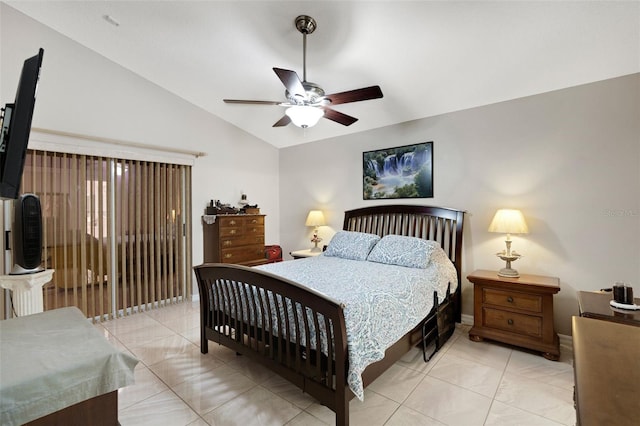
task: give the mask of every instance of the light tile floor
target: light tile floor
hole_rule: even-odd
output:
[[[263,367],[221,346],[210,343],[208,355],[201,355],[199,348],[199,304],[183,303],[95,325],[114,345],[136,356],[140,361],[135,371],[136,384],[119,390],[119,421],[123,426],[140,425],[204,426],[209,425],[334,425],[334,413]],[[572,352],[570,348],[561,347],[562,354],[559,362],[548,361],[537,354],[495,343],[473,342],[468,339],[468,325],[461,325],[440,352],[428,363],[423,362],[421,352],[416,349],[405,356],[366,389],[364,402],[353,399],[350,406],[351,425],[403,425],[574,425]]]

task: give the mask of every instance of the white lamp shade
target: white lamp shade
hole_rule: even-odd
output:
[[[286,115],[289,116],[294,125],[303,128],[311,127],[317,124],[320,118],[324,115],[324,111],[320,108],[309,106],[300,105],[296,105],[288,108],[285,112]]]
[[[495,232],[511,234],[525,234],[529,232],[526,222],[522,213],[520,210],[512,209],[499,209],[496,213],[488,229],[489,232]]]
[[[311,211],[310,211],[307,217],[305,224],[307,226],[313,226],[315,227],[320,226],[324,226],[325,224],[325,220],[322,211],[318,210],[313,210]]]

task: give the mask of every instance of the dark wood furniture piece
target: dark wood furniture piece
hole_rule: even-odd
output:
[[[602,425],[633,426],[640,425],[640,328],[613,322],[581,317],[572,317],[572,333],[574,362],[575,396],[577,424],[581,426],[598,426]]]
[[[206,264],[194,267],[199,288],[201,312],[201,353],[208,353],[208,340],[220,343],[266,366],[294,384],[335,412],[337,425],[349,425],[349,402],[354,396],[347,383],[348,355],[344,307],[341,303],[294,282],[263,271],[236,265]],[[365,387],[417,344],[425,344],[425,336],[433,336],[437,346],[445,342],[453,332],[461,314],[461,258],[464,212],[439,207],[390,205],[358,209],[345,212],[343,230],[373,233],[383,236],[389,234],[407,235],[438,241],[456,268],[458,275],[457,288],[419,324],[385,352],[385,358],[368,366],[362,375]],[[323,351],[320,335],[305,347],[300,338],[301,334],[309,335],[311,321],[313,330],[325,329],[328,342]],[[284,314],[279,304],[265,303],[266,300],[277,300],[292,306],[302,306],[307,309],[292,310],[295,314]],[[251,311],[262,315],[258,321],[245,317],[240,306],[254,306]],[[281,331],[275,335],[270,334],[274,327],[272,316],[274,310],[279,318],[275,327]]]
[[[209,224],[203,221],[203,233],[204,263],[226,263],[253,266],[267,263],[265,256],[264,215],[253,215],[244,214],[240,215],[218,215],[213,223]]]
[[[621,323],[640,327],[640,310],[625,310],[611,307],[609,303],[613,298],[612,292],[596,292],[580,291],[578,294],[578,301],[580,316]],[[640,305],[640,297],[634,299],[636,305]]]
[[[106,426],[119,426],[118,417],[118,391],[117,390],[89,399],[45,416],[27,423],[23,426],[79,425]]]
[[[517,278],[507,278],[499,276],[496,271],[477,270],[467,277],[474,285],[474,325],[469,332],[469,338],[474,341],[482,341],[484,338],[543,352],[542,356],[550,360],[558,360],[560,355],[558,337],[554,330],[553,305],[553,295],[560,290],[559,278],[524,274]]]

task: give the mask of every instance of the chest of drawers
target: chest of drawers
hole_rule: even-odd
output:
[[[488,339],[540,351],[545,358],[552,360],[559,360],[559,340],[554,330],[553,307],[553,295],[560,290],[558,278],[524,274],[517,278],[506,278],[498,276],[496,272],[479,270],[472,273],[468,278],[474,285],[474,325],[469,332],[470,339],[476,341]]]
[[[219,215],[213,223],[203,223],[204,263],[230,263],[251,266],[266,263],[265,254],[264,219],[265,215]]]

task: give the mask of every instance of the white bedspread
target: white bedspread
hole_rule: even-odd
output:
[[[385,350],[416,326],[433,308],[433,291],[437,290],[440,303],[446,295],[446,290],[450,282],[452,294],[457,286],[457,275],[454,267],[444,252],[433,254],[429,267],[425,269],[410,268],[364,261],[351,260],[321,255],[316,257],[263,265],[256,268],[279,275],[311,288],[345,304],[345,318],[349,356],[348,385],[357,397],[362,401],[364,393],[361,374],[369,364],[384,358]]]
[[[138,360],[131,356],[121,352],[111,345],[77,308],[72,307],[48,311],[38,314],[0,321],[0,425],[19,425],[91,398],[102,395],[134,383],[134,368]]]

